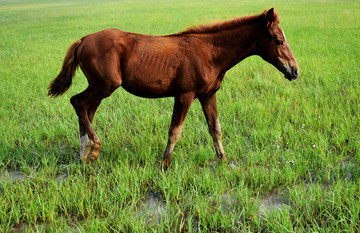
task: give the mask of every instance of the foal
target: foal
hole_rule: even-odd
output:
[[[227,71],[242,60],[252,55],[258,55],[281,71],[288,80],[297,79],[299,72],[298,66],[279,24],[278,15],[273,8],[258,15],[238,18],[208,26],[194,27],[179,33],[163,36],[155,36],[132,33],[114,29],[109,29],[85,36],[72,44],[67,53],[60,73],[51,83],[48,89],[48,96],[56,97],[65,93],[71,85],[74,74],[79,64],[89,84],[86,90],[74,96],[70,100],[79,118],[80,134],[80,158],[87,163],[96,160],[100,151],[101,143],[91,124],[96,110],[103,99],[110,96],[120,85],[127,91],[138,96],[148,98],[174,97],[175,101],[166,150],[161,164],[165,170],[169,167],[173,150],[182,130],[183,123],[191,104],[195,98],[199,99],[207,121],[210,134],[213,139],[217,157],[225,162],[227,161],[222,145],[220,124],[217,115],[216,94]]]

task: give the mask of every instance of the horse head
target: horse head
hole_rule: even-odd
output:
[[[299,68],[297,63],[292,53],[288,43],[285,36],[284,32],[279,25],[279,20],[278,13],[275,12],[273,8],[269,10],[264,12],[265,23],[263,24],[264,31],[257,45],[257,54],[261,56],[264,60],[270,63],[276,67],[280,72],[282,72],[289,81],[297,79],[299,75]]]

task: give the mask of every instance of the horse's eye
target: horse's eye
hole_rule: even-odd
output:
[[[275,42],[277,45],[283,45],[283,41],[281,40],[276,39]]]

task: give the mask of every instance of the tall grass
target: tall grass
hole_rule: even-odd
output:
[[[353,1],[224,1],[138,1],[0,1],[0,8],[0,213],[0,231],[7,231],[15,228],[38,231],[77,231],[83,232],[104,231],[126,232],[161,231],[222,232],[255,231],[338,231],[355,232],[360,230],[359,175],[359,149],[360,141],[359,122],[360,70],[359,66],[360,42],[359,17],[360,3]],[[160,163],[166,144],[174,99],[143,99],[131,95],[120,88],[109,98],[103,101],[95,116],[94,127],[103,143],[100,160],[90,165],[83,165],[78,158],[78,125],[76,115],[69,102],[70,97],[85,89],[87,84],[84,75],[78,70],[72,88],[62,97],[55,99],[46,98],[46,87],[59,71],[67,48],[75,40],[87,34],[107,28],[116,28],[141,33],[159,35],[174,33],[194,24],[210,23],[243,15],[257,14],[270,7],[275,7],[280,13],[281,24],[300,67],[301,78],[290,83],[273,67],[257,57],[250,57],[228,72],[218,93],[218,107],[225,151],[231,165],[218,164],[199,101],[194,102],[185,121],[183,133],[175,149],[171,166],[166,173],[161,171]],[[261,202],[274,193],[281,197],[282,208],[261,213]]]

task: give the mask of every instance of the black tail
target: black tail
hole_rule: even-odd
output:
[[[78,65],[76,56],[76,52],[78,47],[81,43],[82,39],[75,41],[69,48],[65,57],[64,60],[61,72],[58,75],[50,84],[48,88],[48,96],[55,97],[59,96],[63,94],[68,90],[72,83],[72,79],[75,74],[76,69]]]

